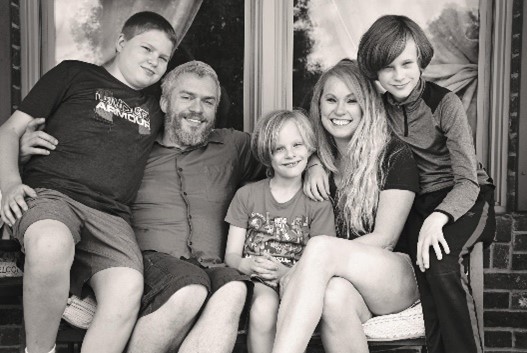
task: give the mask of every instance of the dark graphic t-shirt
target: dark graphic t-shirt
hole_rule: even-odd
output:
[[[32,116],[46,118],[46,132],[57,138],[59,142],[55,151],[47,156],[34,156],[26,166],[23,173],[23,182],[32,187],[42,187],[56,190],[90,207],[122,217],[130,222],[129,205],[134,198],[141,182],[147,158],[164,119],[157,100],[125,85],[110,74],[102,67],[78,61],[64,61],[43,76],[20,105],[19,110]]]

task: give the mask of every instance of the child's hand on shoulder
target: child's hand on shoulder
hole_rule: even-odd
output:
[[[0,214],[3,221],[7,224],[12,227],[16,221],[22,217],[23,212],[27,211],[28,207],[25,201],[25,196],[35,198],[37,197],[36,192],[29,186],[19,183],[15,183],[6,187],[5,193],[2,193]]]
[[[420,230],[417,246],[417,260],[416,262],[422,272],[429,268],[430,264],[429,257],[429,248],[433,247],[438,260],[442,260],[443,254],[441,248],[442,247],[445,254],[449,254],[450,250],[443,233],[442,229],[448,222],[448,217],[444,214],[440,212],[434,212],[425,219]]]

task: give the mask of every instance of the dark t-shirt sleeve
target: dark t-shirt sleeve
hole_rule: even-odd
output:
[[[71,78],[72,64],[68,61],[63,61],[55,67],[42,76],[21,103],[18,109],[19,110],[35,118],[48,118],[52,113],[64,99]]]
[[[412,153],[408,145],[402,141],[396,138],[394,138],[387,147],[383,168],[386,173],[383,190],[395,189],[411,191],[415,193],[419,192],[418,170]]]

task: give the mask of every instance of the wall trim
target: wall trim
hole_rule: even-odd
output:
[[[251,132],[258,117],[271,110],[278,109],[292,109],[293,36],[293,0],[255,0],[246,3],[245,14],[245,48],[244,71],[244,130]]]
[[[488,141],[488,170],[496,186],[496,211],[502,213],[506,211],[507,188],[508,136],[509,126],[510,81],[511,39],[513,7],[513,1],[493,1],[493,26],[491,63],[490,108],[490,115]]]

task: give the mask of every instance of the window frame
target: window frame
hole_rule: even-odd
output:
[[[478,158],[486,167],[496,186],[496,212],[504,213],[507,208],[527,208],[527,179],[520,174],[527,169],[526,163],[519,161],[518,170],[517,205],[507,205],[507,170],[511,47],[512,1],[480,0],[480,50],[479,63],[485,63],[490,56],[490,65],[478,65],[478,119],[475,144]],[[293,65],[293,0],[252,0],[245,2],[245,48],[244,71],[244,131],[252,131],[259,116],[273,109],[291,109],[293,93],[292,71]],[[43,47],[54,46],[53,19],[53,1],[31,0],[20,0],[22,48],[22,77],[21,92],[23,98],[49,66],[53,59],[52,51],[42,51]],[[527,129],[525,119],[520,119],[520,130],[524,135]],[[520,148],[525,154],[526,142],[520,139]],[[527,90],[526,78],[522,78],[521,89]],[[521,102],[521,111],[527,111],[527,102]],[[524,55],[522,59],[522,68],[527,67],[527,59]],[[523,34],[527,31],[524,23]],[[524,19],[526,10],[524,5]]]

